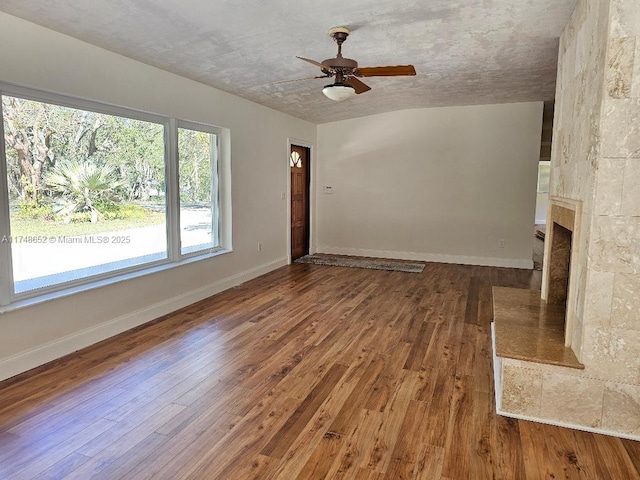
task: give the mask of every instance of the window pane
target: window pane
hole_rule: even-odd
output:
[[[539,162],[538,179],[538,184],[537,189],[538,193],[549,193],[550,169],[550,162]]]
[[[217,174],[217,157],[218,153],[217,136],[212,133],[182,128],[178,128],[178,147],[179,169],[181,254],[186,254],[219,247],[218,235]]]
[[[15,293],[20,293],[114,271],[167,258],[164,146],[164,127],[160,124],[65,107],[3,95],[2,101],[9,194],[12,260]]]

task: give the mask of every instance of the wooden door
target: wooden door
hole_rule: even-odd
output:
[[[290,165],[291,187],[291,255],[292,261],[309,253],[309,183],[310,173],[309,162],[310,152],[308,148],[294,145],[292,144],[289,161]]]

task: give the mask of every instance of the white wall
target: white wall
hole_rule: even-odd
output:
[[[543,103],[532,103],[406,110],[318,125],[317,178],[317,247],[319,252],[532,268],[532,228],[535,212],[537,175]],[[332,186],[333,194],[323,194],[322,186]],[[499,248],[499,239],[505,239],[505,248]]]
[[[287,138],[292,137],[314,144],[317,140],[315,125],[73,39],[0,12],[0,81],[77,96],[165,115],[229,128],[231,133],[233,228],[233,252],[222,256],[21,309],[0,314],[0,379],[8,377],[176,309],[287,263],[287,201],[280,198],[280,191],[286,191],[288,174]],[[262,242],[262,252],[257,251],[257,242]]]

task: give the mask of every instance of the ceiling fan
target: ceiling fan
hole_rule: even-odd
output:
[[[359,67],[356,61],[342,56],[342,45],[349,35],[350,29],[343,27],[333,27],[328,33],[338,45],[337,57],[318,62],[314,60],[298,56],[299,59],[319,67],[324,75],[297,80],[302,80],[314,78],[328,78],[335,77],[334,83],[325,86],[322,91],[325,96],[336,101],[342,101],[354,95],[363,93],[371,89],[357,77],[392,76],[415,76],[416,72],[413,65],[382,66],[372,67]]]

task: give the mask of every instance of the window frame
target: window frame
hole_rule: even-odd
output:
[[[230,185],[229,158],[230,148],[228,144],[230,136],[228,129],[207,124],[177,119],[144,111],[71,96],[48,92],[0,82],[0,100],[4,96],[18,97],[26,100],[158,124],[163,127],[165,184],[165,217],[167,248],[165,258],[136,265],[121,268],[18,293],[15,292],[11,247],[11,242],[0,242],[0,313],[21,305],[38,302],[148,274],[187,263],[206,259],[231,251],[230,234],[226,230],[231,228],[230,205],[224,205]],[[178,128],[186,128],[215,134],[217,143],[215,208],[216,212],[215,224],[212,217],[212,227],[216,226],[217,247],[203,249],[182,254],[180,243],[180,215],[178,145]],[[10,237],[11,231],[3,107],[0,101],[0,240],[5,236]]]
[[[181,236],[180,234],[178,240],[180,244],[179,252],[182,258],[188,258],[217,251],[221,248],[221,240],[220,205],[221,201],[220,188],[220,178],[221,174],[220,161],[222,153],[221,140],[224,134],[223,129],[217,127],[184,120],[176,120],[176,143],[178,138],[178,130],[180,129],[206,133],[215,135],[216,145],[215,144],[216,154],[215,158],[211,162],[211,171],[212,177],[211,186],[212,216],[212,228],[213,246],[194,250],[182,253]],[[176,166],[179,172],[180,165],[179,145],[176,144]],[[180,228],[180,193],[178,189],[177,199],[178,203],[177,211],[178,217],[177,221]],[[179,189],[179,175],[177,188]],[[179,228],[179,235],[181,231]]]

